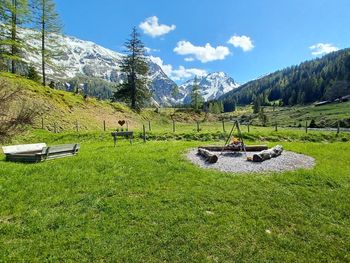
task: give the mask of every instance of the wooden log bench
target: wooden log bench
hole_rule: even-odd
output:
[[[28,144],[22,145],[6,146],[2,147],[3,151],[6,156],[6,161],[19,162],[23,162],[34,163],[43,161],[48,160],[76,155],[80,148],[80,144],[69,144],[53,146],[47,147],[46,143],[40,143],[36,144]]]
[[[125,137],[129,139],[130,143],[131,144],[132,144],[133,136],[133,131],[114,131],[116,132],[112,132],[111,135],[113,136],[114,144],[114,148],[116,145],[117,141],[117,137]]]
[[[261,151],[262,152],[257,153],[253,155],[252,160],[254,162],[262,162],[269,159],[278,157],[278,156],[282,154],[283,150],[283,147],[280,145],[278,145],[270,149]]]
[[[212,163],[212,164],[217,162],[218,160],[218,156],[214,154],[213,154],[207,150],[202,148],[198,148],[198,154],[204,157],[206,162],[211,163]]]

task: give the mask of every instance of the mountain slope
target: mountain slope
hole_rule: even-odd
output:
[[[47,69],[47,74],[49,79],[56,80],[63,82],[67,82],[66,88],[71,91],[77,87],[74,85],[84,84],[84,91],[89,95],[95,96],[100,91],[99,97],[104,99],[109,98],[115,86],[123,80],[123,76],[119,70],[118,62],[122,56],[122,54],[105,48],[90,41],[85,41],[74,37],[59,35],[53,35],[61,45],[60,50],[61,55],[53,59]],[[154,100],[161,104],[169,104],[170,90],[175,84],[162,70],[158,65],[149,60],[149,68],[150,88],[154,93]],[[41,46],[39,39],[34,37],[37,32],[26,29],[20,32],[26,39],[30,39],[28,44],[32,47],[33,51],[27,53],[25,59],[27,63],[35,66],[39,73],[41,60],[39,52],[35,51],[35,47]],[[100,78],[100,82],[96,91],[96,85],[91,87],[91,80],[95,81]]]
[[[72,91],[78,88],[83,89],[85,94],[105,99],[110,98],[118,83],[123,80],[123,76],[119,70],[118,62],[122,56],[120,53],[110,50],[90,41],[85,41],[71,36],[53,35],[61,45],[60,50],[61,55],[53,59],[47,69],[48,78],[55,81],[59,80],[61,83],[61,88]],[[189,81],[179,87],[179,94],[174,98],[173,91],[176,83],[167,76],[159,65],[154,62],[149,58],[149,69],[150,89],[153,93],[153,100],[155,104],[167,105],[167,106],[180,103],[189,103],[192,86],[191,81]],[[202,94],[205,100],[212,100],[233,89],[238,87],[234,80],[221,71],[217,73],[212,73],[200,79],[200,85],[202,90]],[[34,50],[40,46],[40,39],[34,36],[38,33],[28,29],[22,29],[21,33],[24,38],[29,39],[29,44],[33,50],[27,54],[25,58],[26,62],[35,66],[40,73],[41,60],[40,53]],[[52,48],[48,43],[48,48]]]
[[[44,87],[37,83],[15,75],[7,73],[0,73],[0,80],[8,83],[11,88],[20,90],[17,99],[21,104],[27,104],[31,107],[35,107],[40,116],[36,120],[36,127],[41,127],[41,116],[44,121],[44,128],[53,132],[55,123],[58,131],[71,131],[76,129],[76,124],[78,121],[80,130],[84,130],[103,131],[103,121],[106,121],[106,125],[108,129],[119,127],[118,120],[127,120],[130,128],[138,128],[142,121],[142,117],[129,109],[128,107],[117,103],[113,103],[105,101],[100,101],[94,98],[84,99],[82,95],[77,95],[73,93]],[[0,86],[0,90],[4,87]]]
[[[256,80],[251,81],[232,91],[220,97],[220,100],[229,103],[236,102],[243,105],[252,103],[255,97],[259,97],[262,102],[279,100],[285,105],[308,104],[316,101],[327,100],[333,100],[339,97],[350,94],[350,49],[344,49],[324,56],[324,57],[304,62],[299,65],[280,70]]]
[[[200,90],[201,94],[205,101],[214,100],[218,98],[224,94],[233,90],[240,86],[230,77],[226,73],[222,72],[215,72],[207,75],[203,77],[198,78],[198,85],[200,86]],[[194,79],[192,79],[179,86],[180,93],[184,95],[181,99],[182,103],[188,104],[191,100],[190,96],[194,83]]]

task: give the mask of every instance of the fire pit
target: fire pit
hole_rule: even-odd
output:
[[[193,149],[187,153],[187,158],[194,164],[206,169],[214,169],[225,172],[238,173],[254,173],[273,172],[277,172],[290,171],[300,169],[310,169],[315,165],[315,161],[312,157],[297,153],[289,151],[285,151],[277,158],[273,158],[266,160],[263,162],[253,162],[247,161],[244,153],[240,152],[223,152],[219,157],[216,163],[207,162],[205,158],[197,154],[199,150]],[[258,151],[247,152],[248,157],[253,157],[253,155],[259,153]],[[214,154],[218,154],[217,152],[213,152]]]

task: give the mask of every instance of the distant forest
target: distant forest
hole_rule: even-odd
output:
[[[317,101],[332,100],[350,94],[350,49],[344,49],[339,51],[331,53],[315,60],[305,62],[297,66],[293,66],[276,72],[259,79],[251,81],[232,91],[223,95],[218,99],[224,102],[225,111],[231,110],[235,104],[244,105],[254,103],[258,100],[260,105],[270,105],[277,102],[281,105],[299,105],[312,103]]]

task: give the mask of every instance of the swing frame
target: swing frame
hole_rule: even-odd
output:
[[[247,159],[247,154],[246,149],[243,138],[242,134],[238,120],[235,120],[233,123],[231,130],[227,139],[225,143],[222,148],[220,155],[222,155],[224,151],[224,149],[232,139],[233,137],[234,139],[233,133],[236,127],[237,130],[238,136],[238,137],[241,144],[239,153],[240,151],[241,153],[243,149],[245,156]]]

